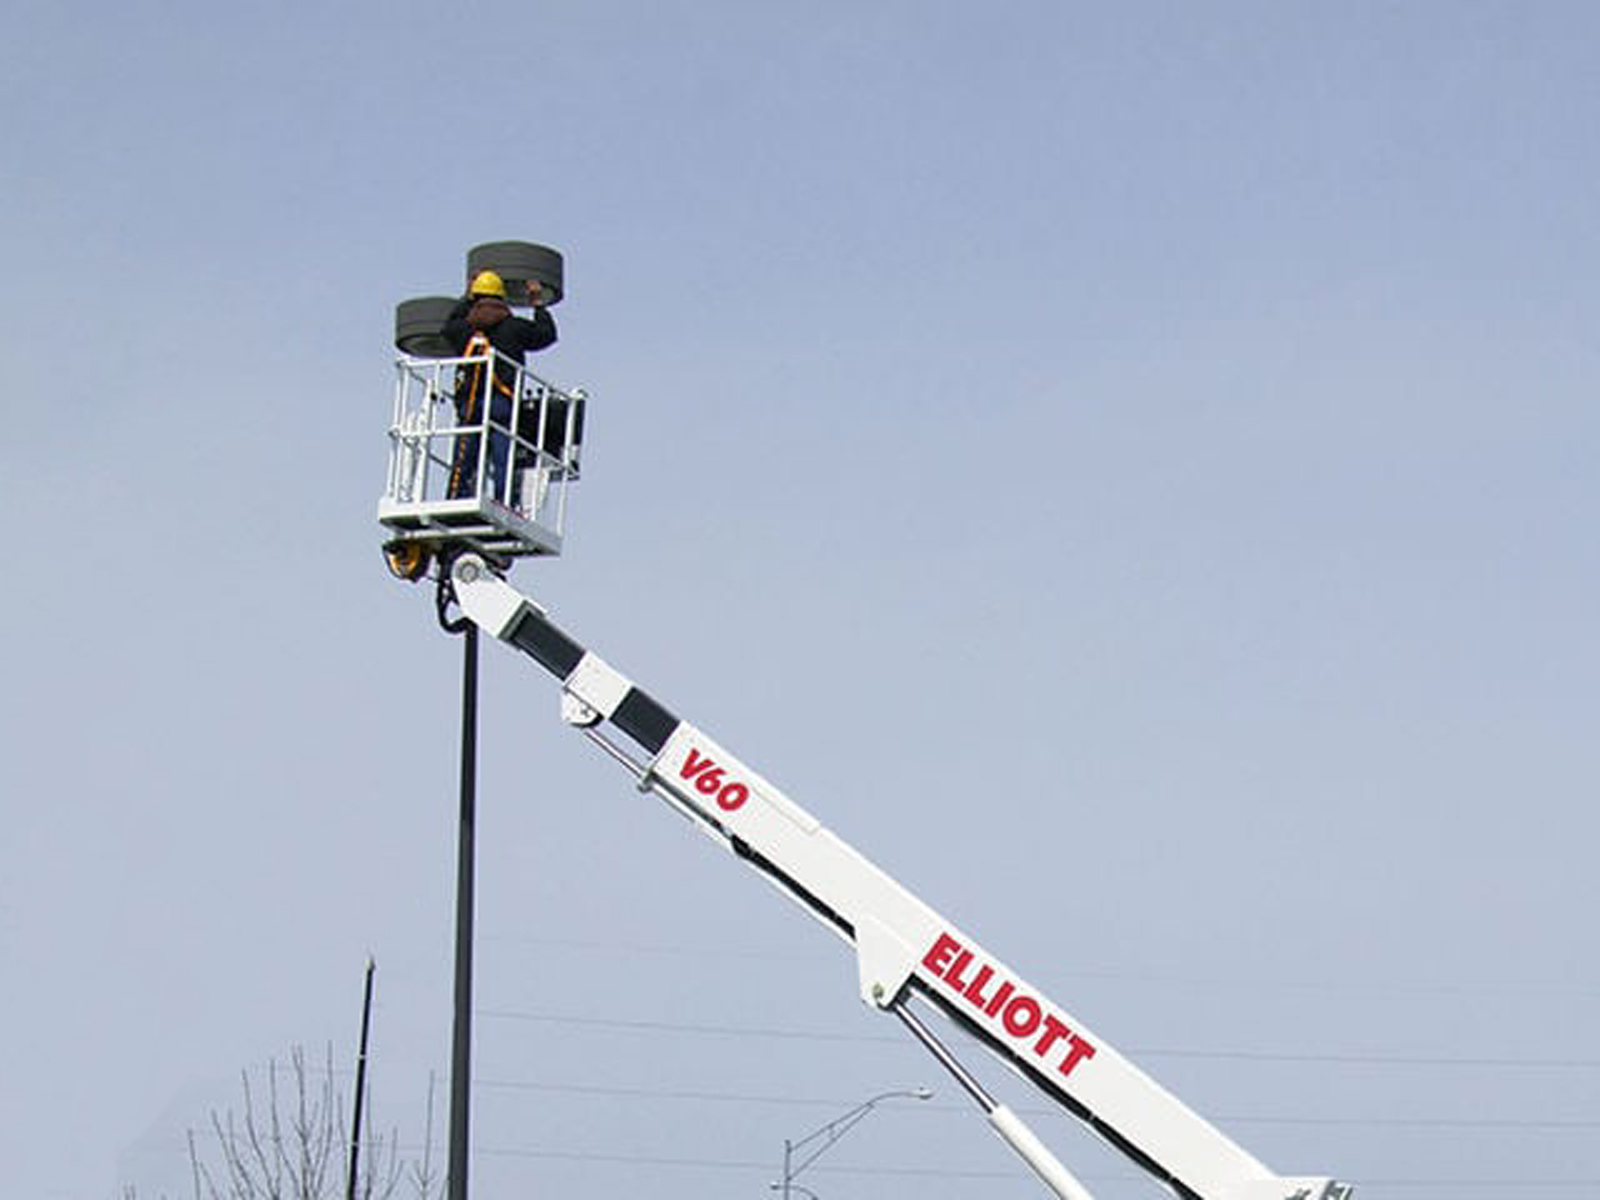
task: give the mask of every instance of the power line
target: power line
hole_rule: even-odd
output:
[[[1391,1066],[1470,1067],[1508,1069],[1600,1069],[1600,1059],[1508,1057],[1251,1051],[1240,1049],[1209,1049],[1146,1047],[1126,1050],[1130,1057],[1157,1058],[1218,1059],[1238,1061],[1282,1062]],[[649,1032],[665,1032],[696,1035],[793,1040],[904,1044],[897,1036],[759,1027],[748,1027],[654,1020],[604,1018],[506,1009],[482,1009],[478,1014],[487,1018]]]
[[[479,1147],[473,1152],[479,1156],[698,1169],[770,1171],[771,1161],[671,1156],[636,1155],[541,1148]],[[1600,1185],[1600,1177],[1552,1180],[1526,1179],[1438,1178],[1436,1179],[1359,1177],[1363,1187],[1535,1188],[1546,1189],[1592,1188]],[[936,1167],[904,1167],[873,1165],[828,1165],[815,1168],[817,1173],[850,1176],[990,1180],[1027,1180],[1031,1177],[1019,1171],[980,1170]],[[1127,1173],[1079,1176],[1086,1182],[1109,1183],[1141,1179],[1145,1177]]]
[[[479,1146],[472,1149],[473,1158],[506,1158],[647,1167],[715,1170],[770,1171],[773,1163],[766,1159],[728,1159],[687,1156],[654,1156],[535,1147]],[[1480,1189],[1600,1189],[1600,1178],[1548,1179],[1418,1178],[1365,1176],[1358,1172],[1349,1174],[1364,1187]],[[1033,1177],[1016,1171],[931,1167],[896,1167],[877,1165],[834,1164],[815,1167],[816,1173],[843,1176],[916,1177],[972,1180],[1029,1182]],[[1109,1183],[1143,1179],[1131,1174],[1080,1175],[1086,1182]],[[420,1154],[425,1147],[423,1142],[400,1142],[397,1149],[409,1154]],[[174,1146],[153,1153],[187,1154],[183,1147]],[[440,1141],[430,1144],[434,1151],[442,1149]]]
[[[1435,1129],[1590,1131],[1600,1129],[1600,1120],[1580,1120],[1513,1118],[1415,1118],[1379,1116],[1339,1117],[1219,1114],[1215,1120],[1232,1123],[1325,1127],[1330,1126]],[[747,1093],[648,1088],[503,1079],[479,1079],[475,1086],[487,1090],[532,1091],[560,1094],[648,1100],[674,1100],[712,1103],[763,1104],[802,1107],[825,1107],[848,1103],[838,1098],[815,1098]],[[1027,1116],[1062,1117],[1061,1109],[1024,1106],[1017,1111]],[[972,1111],[964,1105],[931,1103],[922,1110],[966,1113]]]
[[[545,1159],[561,1159],[586,1162],[607,1162],[632,1165],[771,1171],[771,1160],[745,1160],[618,1154],[536,1148],[483,1147],[474,1152],[482,1156]],[[904,1176],[980,1179],[1000,1179],[1029,1178],[1021,1173],[989,1170],[827,1165],[815,1168],[817,1174]],[[1102,1181],[1112,1178],[1134,1178],[1130,1176],[1111,1177],[1102,1176]]]
[[[799,1040],[904,1044],[905,1039],[899,1036],[839,1033],[827,1031],[784,1029],[768,1027],[740,1027],[654,1020],[600,1018],[517,1010],[498,1009],[494,1010],[480,1010],[480,1014],[489,1018],[640,1031],[685,1033],[710,1036],[754,1037]]]
[[[1062,980],[1120,981],[1147,985],[1192,987],[1257,994],[1265,991],[1385,996],[1454,997],[1543,997],[1600,998],[1600,985],[1547,982],[1484,984],[1419,981],[1354,982],[1347,980],[1291,979],[1263,976],[1209,976],[1149,971],[1078,968],[1058,974]],[[736,948],[652,942],[616,942],[597,939],[534,937],[523,934],[485,934],[482,940],[507,945],[523,945],[632,958],[642,954],[731,961],[763,960],[802,963],[833,962],[837,955],[766,948]]]
[[[1218,1113],[1212,1119],[1222,1123],[1289,1126],[1451,1130],[1577,1132],[1600,1131],[1600,1119],[1405,1117],[1370,1115],[1352,1116],[1311,1116]],[[707,1103],[760,1104],[791,1107],[824,1108],[849,1104],[848,1097],[821,1097],[590,1084],[520,1079],[475,1078],[474,1090],[499,1091],[529,1091],[564,1095]],[[1053,1118],[1063,1116],[1061,1109],[1038,1106],[1017,1106],[1016,1111],[1025,1116]],[[353,1073],[346,1068],[323,1066],[308,1071],[317,1076],[345,1077]],[[919,1107],[919,1111],[970,1112],[966,1106],[934,1103]]]

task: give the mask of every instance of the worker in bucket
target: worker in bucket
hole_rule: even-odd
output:
[[[557,340],[557,328],[544,303],[542,288],[536,280],[527,283],[527,300],[534,310],[532,320],[512,314],[505,282],[498,273],[485,269],[472,278],[468,293],[452,309],[441,332],[458,357],[494,356],[492,372],[484,362],[466,364],[458,369],[454,399],[458,424],[464,427],[483,426],[485,404],[488,408],[489,476],[492,497],[510,503],[508,471],[511,464],[512,432],[516,418],[518,376],[526,354],[546,348]],[[482,431],[461,434],[456,442],[448,495],[452,498],[471,496],[476,492],[478,461],[484,435]],[[532,441],[534,429],[517,430],[523,440]]]

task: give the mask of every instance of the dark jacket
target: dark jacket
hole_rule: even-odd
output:
[[[522,363],[525,354],[547,348],[557,340],[557,328],[547,308],[536,308],[532,320],[513,315],[508,305],[497,297],[467,297],[458,301],[446,320],[442,335],[459,355],[464,353],[474,331],[483,331],[494,348],[517,363]]]
[[[496,297],[468,296],[458,301],[447,318],[442,333],[457,355],[464,355],[475,332],[484,334],[493,348],[505,357],[495,359],[496,386],[490,412],[493,421],[508,428],[513,422],[512,392],[516,385],[516,366],[524,363],[525,354],[548,347],[558,339],[555,323],[546,309],[536,307],[532,320],[514,315],[504,300]],[[455,400],[458,416],[463,422],[476,423],[483,419],[478,407],[484,393],[481,365],[457,368]],[[559,454],[565,422],[565,402],[550,403],[545,432],[546,450]],[[525,439],[533,439],[537,412],[524,408],[520,436]]]

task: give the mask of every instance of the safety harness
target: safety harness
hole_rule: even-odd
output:
[[[462,426],[469,426],[478,422],[478,399],[483,389],[483,371],[489,368],[492,387],[510,400],[514,400],[514,391],[511,385],[502,380],[493,368],[494,350],[486,334],[475,330],[466,347],[462,357],[481,359],[466,366],[468,391],[464,411],[457,411]],[[457,443],[448,494],[454,498],[463,495],[463,480],[467,463],[468,437],[460,437]],[[488,441],[480,434],[467,435]],[[460,395],[460,382],[458,378],[457,395]],[[483,457],[482,452],[473,458]]]

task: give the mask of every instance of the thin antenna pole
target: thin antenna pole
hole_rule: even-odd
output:
[[[356,1200],[364,1098],[375,966],[375,962],[370,955],[366,966],[361,1027],[355,1081],[355,1088],[346,1195],[348,1200]]]
[[[447,1200],[467,1200],[471,1043],[472,957],[474,899],[474,844],[477,735],[478,627],[468,621],[464,633],[458,857],[450,1123],[447,1184]]]

